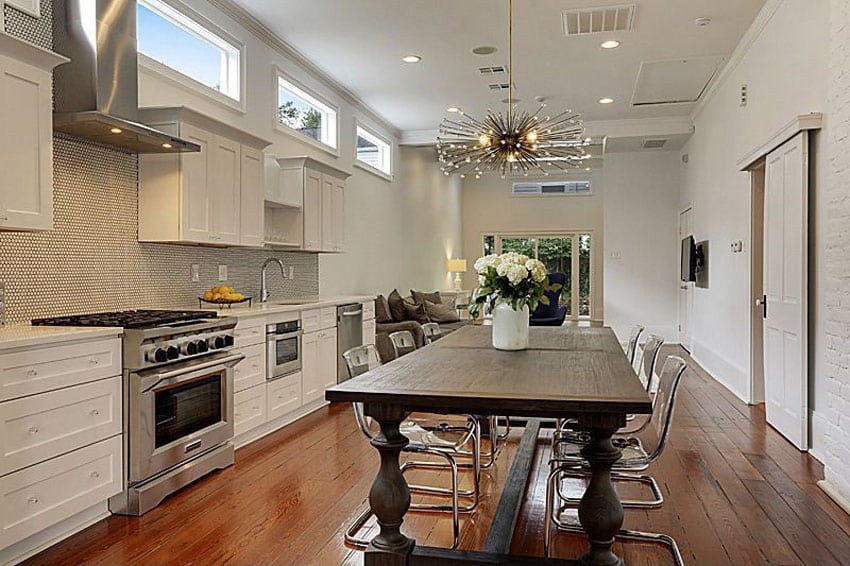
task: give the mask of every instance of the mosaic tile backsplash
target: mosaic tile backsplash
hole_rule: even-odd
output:
[[[7,324],[24,323],[36,317],[119,309],[161,307],[197,307],[199,294],[217,284],[231,285],[247,295],[258,297],[260,268],[266,258],[277,257],[294,269],[295,279],[283,281],[278,272],[270,270],[269,285],[273,297],[288,298],[318,294],[318,256],[311,254],[276,252],[269,250],[218,249],[214,248],[139,243],[137,237],[138,157],[58,134],[54,139],[54,230],[43,233],[0,233],[0,281],[6,284]],[[51,47],[52,0],[42,0],[42,18],[38,20],[5,6],[6,31],[46,47]],[[218,265],[227,265],[228,283],[218,283]],[[191,282],[191,264],[200,265],[200,282]]]

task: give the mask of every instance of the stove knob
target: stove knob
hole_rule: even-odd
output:
[[[199,341],[198,342],[198,352],[200,353],[204,353],[208,351],[209,349],[209,344],[208,340],[201,340]]]
[[[214,340],[213,346],[215,349],[219,349],[224,348],[226,344],[224,336],[217,336]]]
[[[154,361],[158,363],[162,363],[167,361],[168,357],[166,350],[162,348],[157,348],[153,354]]]
[[[226,347],[230,347],[234,346],[235,340],[233,335],[226,335],[224,338],[225,345]]]
[[[189,341],[184,347],[184,353],[187,355],[195,355],[199,353],[199,341]]]
[[[167,350],[167,358],[170,360],[174,360],[178,358],[180,354],[180,350],[175,346],[170,346]]]

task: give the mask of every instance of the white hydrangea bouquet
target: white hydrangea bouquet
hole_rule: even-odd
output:
[[[507,303],[514,311],[521,311],[528,307],[529,311],[533,311],[539,303],[549,304],[549,299],[544,295],[544,291],[554,291],[561,287],[560,283],[549,285],[545,265],[540,261],[518,253],[510,252],[499,255],[494,254],[479,258],[474,264],[479,280],[479,285],[474,294],[469,310],[473,317],[477,318],[484,304],[488,304],[492,311],[497,302]]]

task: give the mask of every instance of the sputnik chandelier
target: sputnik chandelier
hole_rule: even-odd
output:
[[[543,102],[534,114],[518,112],[514,105],[513,60],[513,0],[509,0],[509,72],[507,110],[505,114],[488,110],[486,118],[479,120],[458,109],[458,118],[447,117],[441,123],[436,147],[444,175],[458,174],[463,178],[470,174],[479,179],[484,170],[499,171],[503,179],[508,173],[528,176],[532,172],[549,176],[549,167],[563,171],[583,166],[582,162],[589,157],[584,149],[591,141],[582,139],[584,127],[579,114],[567,110],[553,116],[544,114],[547,105]]]

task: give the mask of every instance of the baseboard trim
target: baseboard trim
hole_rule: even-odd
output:
[[[829,481],[825,479],[817,482],[817,485],[840,507],[850,516],[850,502],[840,494]]]
[[[699,364],[716,381],[742,401],[747,404],[751,404],[748,393],[743,393],[732,386],[729,380],[719,376],[728,375],[736,376],[737,380],[746,385],[750,382],[747,372],[727,362],[723,357],[718,355],[709,348],[693,339],[692,344],[691,358]]]
[[[108,509],[107,500],[93,506],[6,548],[0,550],[0,564],[7,566],[18,564],[30,558],[69,537],[111,515]]]
[[[236,437],[233,442],[236,449],[241,448],[262,438],[277,431],[286,426],[328,405],[329,402],[322,400],[304,406],[293,412],[263,424]]]

